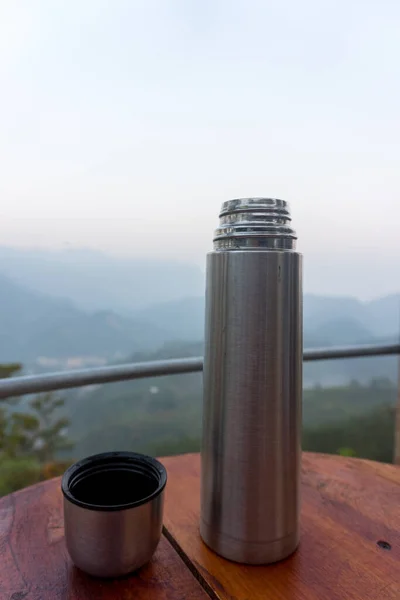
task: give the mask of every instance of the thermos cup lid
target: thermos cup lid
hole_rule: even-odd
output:
[[[68,551],[74,564],[83,571],[91,575],[101,577],[117,577],[126,575],[140,568],[152,558],[162,535],[163,511],[163,498],[167,479],[166,468],[155,459],[145,455],[129,452],[108,452],[87,457],[68,468],[63,477],[61,486],[64,497],[64,514],[65,540]]]
[[[166,468],[157,460],[149,456],[131,452],[116,451],[98,454],[87,457],[70,466],[63,475],[61,487],[64,497],[70,502],[78,506],[92,510],[115,511],[137,507],[150,501],[161,493],[165,487],[167,480]]]

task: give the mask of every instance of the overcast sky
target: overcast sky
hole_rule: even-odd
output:
[[[90,247],[121,254],[173,257],[203,265],[205,252],[209,250],[220,204],[228,198],[257,195],[276,196],[290,201],[300,249],[305,255],[306,291],[374,297],[400,289],[400,116],[399,37],[400,3],[394,1],[345,0],[201,0],[0,0],[0,243],[19,246]]]

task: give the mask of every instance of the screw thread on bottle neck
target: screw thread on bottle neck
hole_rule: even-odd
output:
[[[297,236],[291,225],[291,220],[289,204],[283,200],[268,198],[246,198],[244,199],[236,199],[224,202],[219,216],[220,220],[219,226],[215,232],[213,240],[215,251],[228,250],[295,250]]]

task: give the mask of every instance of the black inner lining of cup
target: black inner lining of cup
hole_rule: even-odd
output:
[[[149,496],[156,491],[158,484],[156,479],[128,469],[119,468],[113,469],[103,470],[89,474],[85,477],[79,479],[71,485],[71,492],[76,499],[87,504],[115,506],[127,504],[138,501]]]
[[[79,506],[93,510],[120,510],[144,504],[161,493],[166,483],[166,469],[156,460],[141,454],[123,452],[97,454],[72,465],[65,473],[62,480],[62,490],[66,499]]]

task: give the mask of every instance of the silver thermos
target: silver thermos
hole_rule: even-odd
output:
[[[200,533],[205,543],[218,554],[233,561],[250,564],[266,564],[282,560],[296,550],[299,542],[299,494],[301,449],[302,359],[302,256],[295,251],[296,235],[290,224],[289,206],[285,201],[266,198],[235,199],[224,203],[220,215],[220,224],[214,235],[214,251],[207,255],[205,344]]]

